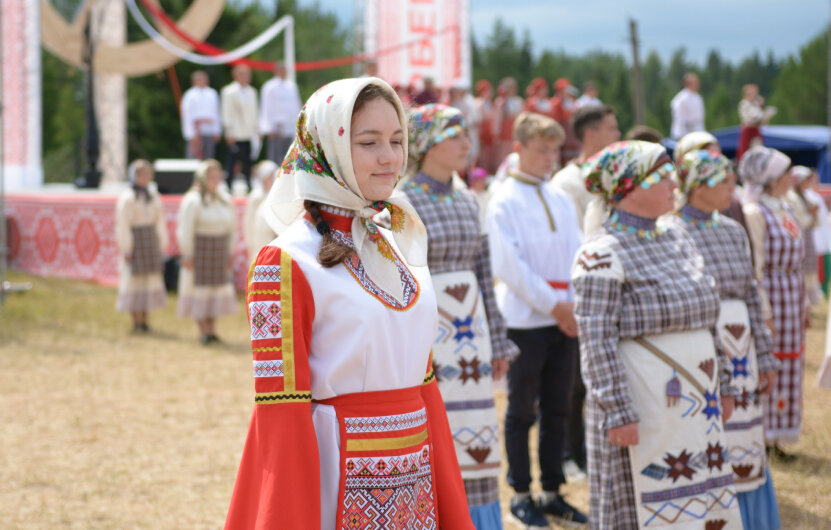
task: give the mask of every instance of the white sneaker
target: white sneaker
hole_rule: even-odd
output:
[[[563,462],[563,470],[568,482],[582,482],[587,480],[587,475],[585,471],[580,468],[576,462],[572,459],[569,459]]]

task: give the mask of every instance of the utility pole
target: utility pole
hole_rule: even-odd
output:
[[[634,18],[630,18],[629,22],[631,46],[632,46],[633,62],[632,81],[633,95],[634,123],[637,125],[645,124],[645,101],[639,55],[639,44],[637,23]]]

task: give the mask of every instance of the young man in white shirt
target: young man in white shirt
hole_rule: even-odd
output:
[[[251,76],[251,69],[244,65],[236,65],[233,70],[234,82],[224,87],[221,92],[221,100],[222,122],[228,150],[225,167],[227,176],[227,182],[229,190],[233,190],[234,169],[235,163],[239,159],[249,192],[251,188],[252,147],[260,141],[258,122],[259,110],[257,90],[250,86]]]
[[[285,65],[281,62],[276,62],[274,69],[274,77],[265,83],[261,89],[261,99],[260,132],[267,138],[266,149],[267,158],[279,164],[283,160],[294,137],[297,118],[301,107],[301,101],[297,86],[291,79],[287,79]]]
[[[683,78],[684,87],[671,101],[672,122],[670,134],[672,138],[679,139],[689,132],[705,130],[705,110],[703,98],[699,93],[700,83],[698,76],[693,73],[686,73]]]
[[[573,204],[568,195],[545,184],[559,160],[560,146],[566,137],[563,129],[552,118],[532,113],[521,113],[514,123],[515,148],[519,155],[518,167],[510,171],[488,206],[487,220],[494,276],[500,281],[496,288],[497,302],[507,321],[509,338],[522,350],[507,372],[508,402],[505,421],[505,444],[509,467],[507,480],[516,492],[511,503],[511,516],[527,527],[548,528],[546,514],[562,522],[585,525],[587,517],[570,505],[559,494],[559,486],[565,482],[562,461],[570,402],[578,358],[573,302],[574,297],[569,271],[574,256],[582,241]],[[530,497],[530,471],[528,433],[539,412],[539,437],[538,454],[543,495],[539,502]]]
[[[198,70],[191,74],[191,87],[184,93],[180,106],[183,137],[186,141],[186,158],[207,160],[215,157],[215,147],[220,138],[221,129],[219,107],[219,97],[216,91],[209,86],[209,78],[206,72]]]
[[[586,189],[585,181],[581,167],[588,159],[610,144],[619,140],[621,135],[616,118],[614,106],[606,105],[579,108],[573,117],[572,124],[575,134],[580,141],[581,147],[580,155],[555,174],[550,184],[564,192],[570,196],[576,209],[578,224],[585,237],[590,235],[585,229],[585,219],[590,203],[602,200]]]

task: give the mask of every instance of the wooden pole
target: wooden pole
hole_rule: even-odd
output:
[[[645,124],[645,98],[643,88],[641,69],[639,57],[639,46],[637,22],[630,17],[629,23],[633,60],[632,80],[633,96],[634,120],[634,124],[639,125]]]

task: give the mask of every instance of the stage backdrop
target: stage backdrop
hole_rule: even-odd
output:
[[[421,38],[417,43],[395,52],[382,54],[378,59],[379,76],[394,85],[406,86],[427,77],[432,78],[438,87],[448,88],[460,82],[471,83],[469,0],[367,0],[364,13],[365,51],[370,54]],[[440,32],[438,36],[429,37]]]
[[[59,195],[51,194],[10,194],[7,198],[6,211],[9,229],[10,265],[13,269],[41,276],[90,280],[109,285],[118,285],[118,253],[115,238],[115,209],[117,197],[78,192],[74,194]],[[236,289],[245,290],[247,270],[250,263],[242,236],[244,199],[235,199],[238,213],[238,232],[234,258],[234,277]],[[162,196],[170,243],[166,253],[169,257],[179,255],[175,234],[177,217],[181,196]]]

